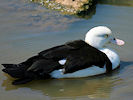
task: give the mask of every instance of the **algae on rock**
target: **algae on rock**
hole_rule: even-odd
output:
[[[65,14],[77,14],[83,11],[88,11],[86,10],[90,9],[90,7],[95,3],[93,2],[97,0],[31,0],[31,1],[39,3],[43,5],[48,8],[60,11]]]

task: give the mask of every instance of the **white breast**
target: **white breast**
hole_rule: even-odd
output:
[[[104,49],[100,49],[100,51],[104,52],[108,57],[112,63],[112,68],[115,69],[119,66],[120,62],[120,59],[117,53],[113,50],[109,48],[102,48]]]
[[[64,74],[62,73],[62,69],[53,71],[51,74],[52,77],[55,78],[73,78],[82,77],[86,77],[96,75],[102,74],[106,72],[106,68],[104,67],[105,68],[100,68],[96,66],[94,66],[81,70],[68,74]],[[120,62],[119,56],[117,54],[114,50],[107,48],[102,48],[104,49],[100,49],[100,51],[104,52],[108,57],[112,63],[112,68],[115,69],[119,66]],[[65,59],[61,60],[58,62],[62,65],[64,65],[66,61]]]

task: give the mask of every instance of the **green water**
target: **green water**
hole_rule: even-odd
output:
[[[110,46],[117,51],[120,56],[121,62],[121,68],[108,76],[104,75],[105,76],[92,77],[88,78],[72,79],[46,80],[34,81],[30,83],[24,85],[16,86],[11,85],[13,78],[12,78],[0,71],[0,100],[61,100],[132,100],[133,96],[133,63],[133,51],[132,53],[133,47],[132,45],[133,41],[133,0],[128,0],[128,3],[123,0],[100,0],[100,2],[94,10],[93,15],[82,18],[75,16],[63,15],[58,12],[47,9],[40,5],[30,2],[27,0],[1,0],[0,5],[0,63],[18,63],[32,56],[37,54],[39,52],[52,46],[55,46],[66,42],[67,41],[79,39],[84,39],[84,36],[88,30],[95,26],[101,25],[105,25],[111,28],[117,37],[123,39],[126,43],[124,47]],[[0,64],[0,69],[4,68]]]

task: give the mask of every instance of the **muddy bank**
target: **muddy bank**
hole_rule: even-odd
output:
[[[32,0],[30,1],[38,3],[48,8],[52,9],[57,10],[65,14],[77,14],[85,12],[93,8],[94,5],[95,7],[96,1],[97,0]]]

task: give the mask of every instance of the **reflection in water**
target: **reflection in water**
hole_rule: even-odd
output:
[[[10,84],[13,79],[12,80],[9,76],[6,80],[3,81],[2,86],[6,88],[5,89],[6,91],[15,90],[24,87],[30,88],[34,91],[38,90],[42,92],[43,92],[44,95],[47,95],[51,97],[56,97],[62,98],[69,97],[71,98],[86,97],[86,96],[90,98],[107,98],[109,97],[113,87],[115,84],[115,86],[122,82],[122,81],[123,80],[118,77],[114,77],[108,76],[102,75],[104,76],[97,76],[88,78],[74,79],[56,79],[44,80],[34,81],[27,84],[18,86],[14,86]],[[114,72],[118,73],[117,71]]]
[[[77,14],[78,17],[88,19],[92,18],[93,14],[94,16],[96,12],[96,5],[92,5],[88,10],[84,11],[82,11],[78,13]]]
[[[112,74],[96,76],[92,77],[85,78],[71,79],[58,79],[40,80],[36,80],[27,84],[15,86],[10,83],[14,80],[14,79],[9,76],[6,74],[5,74],[8,78],[2,82],[2,87],[5,87],[5,90],[8,91],[20,89],[19,91],[21,91],[21,88],[33,89],[31,90],[34,91],[38,93],[43,93],[43,95],[46,95],[51,98],[51,97],[54,98],[81,98],[109,98],[111,93],[113,89],[113,87],[115,87],[123,83],[124,80],[123,79],[119,77],[119,75],[123,69],[127,68],[127,66],[133,65],[133,62],[125,62],[123,61],[122,60],[120,69],[115,70]]]
[[[103,4],[115,5],[124,6],[133,6],[133,0],[98,0],[98,3]]]
[[[22,1],[18,0],[9,1],[7,0],[6,3],[2,3],[1,1],[0,8],[0,18],[2,18],[2,23],[6,23],[6,25],[4,24],[1,25],[0,29],[4,31],[2,32],[7,32],[6,29],[12,29],[12,31],[17,30],[16,31],[20,30],[20,29],[16,30],[17,26],[18,27],[20,28],[21,26],[21,30],[30,30],[34,32],[38,31],[47,32],[63,30],[67,29],[69,24],[73,22],[75,22],[79,20],[80,19],[76,18],[67,15],[63,15],[56,11],[54,11],[47,9],[44,7],[40,5],[26,1],[25,1],[26,3],[25,4],[23,0]],[[8,17],[9,16],[11,17]],[[4,29],[6,30],[3,30]]]

